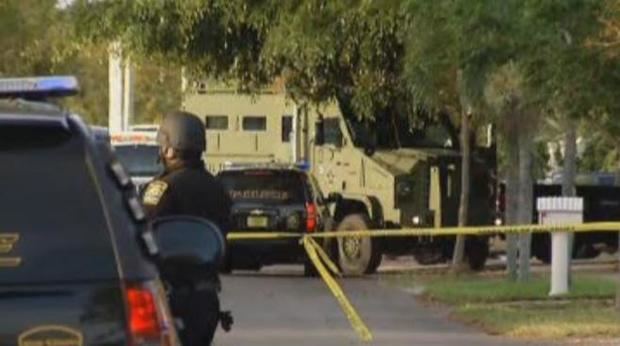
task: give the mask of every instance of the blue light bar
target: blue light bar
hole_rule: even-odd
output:
[[[307,161],[299,161],[295,163],[295,165],[298,169],[303,171],[308,172],[310,171],[311,167],[310,163]]]
[[[50,97],[60,97],[74,95],[79,91],[79,85],[77,79],[72,76],[52,76],[50,77],[12,78],[4,79],[0,79],[0,98],[15,98],[34,99],[38,100]]]

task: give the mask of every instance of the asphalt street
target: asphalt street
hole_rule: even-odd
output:
[[[265,269],[259,273],[242,272],[223,277],[224,292],[222,298],[223,308],[233,310],[235,325],[228,335],[219,330],[215,346],[270,345],[295,345],[299,346],[322,345],[338,346],[349,345],[369,345],[359,341],[335,299],[321,280],[303,277],[301,267],[283,266]],[[415,345],[539,345],[531,342],[527,343],[487,335],[450,319],[446,310],[422,306],[411,294],[390,286],[374,276],[365,278],[341,280],[345,292],[373,333],[375,339],[370,345],[408,346]]]

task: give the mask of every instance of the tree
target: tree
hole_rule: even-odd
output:
[[[63,100],[62,104],[85,118],[88,122],[102,125],[107,124],[108,69],[107,64],[107,46],[99,44],[78,45],[66,38],[71,36],[72,29],[69,12],[58,7],[56,0],[8,0],[0,2],[0,76],[25,76],[59,74],[67,74],[76,75],[80,83],[81,93],[76,97]],[[136,113],[138,119],[147,121],[170,109],[177,108],[180,104],[180,71],[163,68],[161,63],[141,58],[136,75]]]
[[[483,96],[487,78],[496,65],[507,58],[503,44],[498,38],[505,29],[506,12],[500,2],[489,1],[471,2],[437,1],[418,1],[412,0],[407,2],[407,10],[410,16],[410,25],[407,29],[406,79],[415,101],[440,109],[446,107],[452,114],[458,114],[461,120],[461,194],[459,212],[459,225],[463,226],[468,224],[470,173],[470,127],[476,128],[484,119],[482,112]],[[457,271],[464,258],[464,236],[459,236],[456,241],[453,259],[453,267]]]
[[[239,0],[161,1],[124,2],[110,1],[79,1],[72,7],[79,37],[89,42],[99,42],[114,39],[121,39],[126,49],[139,55],[159,56],[184,66],[195,79],[210,78],[235,82],[240,91],[253,92],[281,77],[286,80],[286,90],[290,97],[308,102],[321,102],[333,99],[339,100],[346,116],[378,118],[395,114],[394,106],[408,99],[401,82],[402,59],[402,46],[399,29],[403,20],[397,3],[377,3],[359,0],[331,1],[314,0],[285,2],[272,0],[251,2]]]

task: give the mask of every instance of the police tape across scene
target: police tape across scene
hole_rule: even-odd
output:
[[[372,334],[344,293],[342,289],[335,279],[331,276],[325,264],[335,273],[338,273],[337,268],[325,254],[321,255],[322,249],[312,238],[306,237],[302,242],[309,258],[312,262],[323,280],[340,305],[345,315],[348,319],[351,325],[362,341],[369,342],[373,340]]]
[[[490,226],[447,227],[443,228],[387,229],[374,230],[336,231],[309,233],[271,232],[267,231],[257,232],[230,232],[227,237],[228,241],[243,240],[264,240],[288,238],[300,238],[300,242],[304,247],[309,258],[328,287],[338,302],[354,330],[362,341],[369,342],[373,340],[372,334],[344,293],[337,281],[330,275],[330,271],[336,275],[341,276],[338,268],[314,239],[315,238],[371,237],[435,236],[466,235],[486,235],[516,233],[573,232],[620,231],[620,222],[592,222],[588,223],[565,225],[537,225]]]
[[[486,235],[516,233],[523,233],[586,232],[601,232],[605,231],[610,232],[616,231],[620,232],[620,222],[592,222],[588,223],[565,225],[540,225],[536,224],[530,225],[496,226],[477,226],[434,228],[387,229],[360,230],[354,231],[334,231],[311,233],[273,232],[266,231],[256,232],[237,232],[233,231],[228,234],[228,240],[239,240],[293,238],[309,237],[314,238],[368,237],[390,237],[413,236],[471,235]]]

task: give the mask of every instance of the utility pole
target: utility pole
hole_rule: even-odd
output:
[[[134,110],[134,73],[130,58],[124,58],[120,43],[115,42],[110,45],[109,52],[109,105],[108,126],[110,132],[114,132],[127,131],[132,122]]]
[[[122,58],[122,54],[119,42],[113,42],[109,48],[109,105],[108,126],[110,132],[117,132],[122,131],[124,126],[123,117],[123,79]]]
[[[125,131],[129,130],[129,126],[133,123],[134,109],[134,70],[133,66],[129,57],[125,57],[123,63],[124,67],[123,94],[123,130]]]

